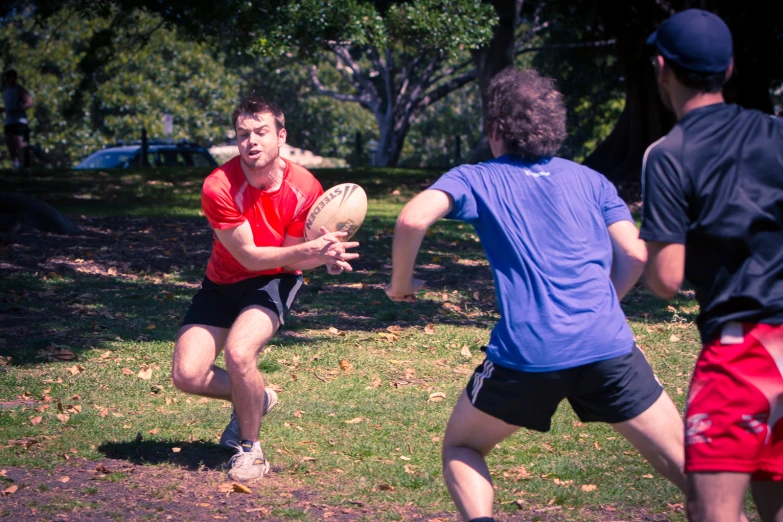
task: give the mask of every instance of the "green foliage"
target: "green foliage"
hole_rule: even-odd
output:
[[[415,49],[436,49],[445,54],[449,54],[462,49],[475,49],[489,42],[492,37],[493,27],[496,23],[496,15],[491,5],[475,0],[419,0],[419,1],[395,3],[390,8],[386,18],[390,35],[396,40]]]
[[[496,19],[493,7],[478,0],[415,0],[394,3],[385,10],[377,8],[373,3],[362,0],[335,0],[328,2],[317,0],[295,0],[277,8],[273,17],[259,21],[261,30],[252,47],[253,52],[266,56],[279,56],[295,52],[302,57],[309,57],[336,44],[360,47],[370,46],[380,49],[401,45],[417,49],[449,53],[461,48],[476,48],[490,41]]]
[[[116,18],[127,15],[115,10],[105,17],[80,18],[63,9],[52,15],[45,26],[37,26],[29,16],[17,15],[0,28],[0,63],[5,68],[12,66],[19,70],[21,83],[31,92],[36,105],[30,110],[31,141],[39,146],[53,164],[69,165],[97,149],[118,140],[139,139],[142,126],[147,128],[149,138],[164,138],[162,117],[164,113],[174,114],[174,139],[185,139],[206,144],[223,141],[230,123],[228,117],[235,102],[240,78],[225,68],[220,55],[210,50],[206,44],[189,42],[179,36],[176,30],[163,27],[159,17],[137,12],[133,14],[133,23],[123,23],[119,30]],[[106,60],[101,66],[91,63],[97,60]],[[102,58],[91,55],[99,50]]]
[[[305,69],[302,65],[286,58],[246,58],[237,69],[243,80],[242,94],[256,93],[274,101],[286,115],[287,142],[294,146],[304,148],[322,156],[344,158],[354,165],[355,134],[359,132],[365,145],[369,139],[377,139],[377,126],[371,113],[354,103],[343,103],[315,92]],[[337,72],[326,69],[325,76],[330,79]]]
[[[474,83],[453,92],[445,98],[427,108],[417,122],[413,124],[405,142],[402,152],[401,166],[425,168],[454,166],[468,161],[472,152],[472,148],[479,140],[481,133],[481,108],[478,84]],[[458,138],[460,142],[460,154],[456,157],[456,142]]]
[[[587,46],[583,44],[612,38],[601,25],[596,27],[594,21],[588,17],[590,7],[586,5],[570,3],[566,5],[550,6],[545,15],[552,26],[543,36],[532,41],[530,45],[540,47],[536,52],[523,55],[518,62],[521,66],[537,68],[542,74],[554,78],[565,99],[568,117],[567,123],[568,137],[560,153],[564,157],[578,161],[584,160],[611,132],[625,105],[625,96],[621,66],[613,45]]]

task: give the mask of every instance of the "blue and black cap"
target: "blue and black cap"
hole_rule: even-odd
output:
[[[699,9],[688,9],[672,16],[662,23],[659,28],[648,37],[647,44],[655,45],[664,59],[691,71],[707,73],[719,73],[727,70],[731,63],[733,52],[733,44],[730,30],[723,20],[715,14]]]

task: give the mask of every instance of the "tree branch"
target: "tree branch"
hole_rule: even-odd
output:
[[[618,41],[615,39],[610,39],[606,40],[589,42],[579,42],[564,44],[554,44],[542,46],[535,46],[516,48],[515,53],[517,56],[525,53],[545,50],[578,48],[595,47],[605,47],[614,45]]]
[[[430,83],[432,85],[450,76],[467,67],[473,63],[473,59],[469,59],[453,67],[444,70],[439,76],[433,77]]]
[[[348,47],[342,46],[333,46],[332,51],[340,57],[350,68],[355,79],[361,86],[360,91],[366,91],[374,98],[379,99],[378,93],[375,87],[363,71],[361,65],[356,62],[350,54]]]
[[[336,59],[331,59],[328,55],[324,55],[324,59],[338,71],[346,82],[358,91],[361,91],[362,85],[355,79],[355,75],[348,74],[345,70],[346,68],[339,65]]]
[[[365,107],[374,112],[376,111],[369,99],[368,101],[369,96],[365,95],[359,95],[342,93],[330,90],[323,85],[318,77],[317,69],[317,65],[312,65],[309,70],[309,74],[312,84],[319,94],[328,96],[340,101],[344,101],[357,103]]]
[[[453,91],[463,86],[477,78],[477,70],[474,69],[441,85],[428,93],[418,101],[417,105],[425,107],[438,101]]]

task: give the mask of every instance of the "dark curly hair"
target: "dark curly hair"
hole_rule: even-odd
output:
[[[278,132],[285,127],[285,118],[283,112],[272,102],[260,96],[253,95],[242,100],[233,111],[232,116],[232,123],[235,130],[236,124],[239,116],[243,114],[256,114],[268,112],[272,114],[275,120],[276,130]]]
[[[507,153],[521,157],[528,161],[535,161],[541,158],[555,156],[566,137],[566,111],[562,96],[556,89],[556,85],[553,79],[543,77],[535,70],[518,71],[510,67],[495,76],[489,84],[487,96],[487,133],[498,132],[504,141]]]

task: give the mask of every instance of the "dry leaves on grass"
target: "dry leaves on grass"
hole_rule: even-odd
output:
[[[152,376],[153,370],[152,368],[148,367],[146,368],[142,368],[138,374],[137,373],[137,377],[143,380],[150,380]]]
[[[70,417],[70,415],[63,413],[59,414],[58,413],[57,417],[61,422],[62,424],[66,424],[68,421]]]
[[[123,368],[120,372],[124,375],[134,375],[134,373],[131,369],[127,368]]]
[[[11,485],[2,492],[4,496],[7,496],[13,494],[18,491],[19,487],[16,485]]]
[[[424,328],[424,333],[430,335],[434,335],[435,333],[435,325],[433,324],[426,324]]]
[[[669,341],[674,343],[675,342],[679,342],[681,338],[676,335],[672,334],[670,338],[669,337]]]
[[[353,368],[353,367],[352,363],[347,360],[343,359],[339,361],[339,366],[342,371],[347,372]]]
[[[67,368],[67,371],[72,375],[76,375],[85,371],[85,367],[77,364],[71,367]]]
[[[41,422],[43,418],[42,416],[31,417],[30,421],[33,426],[38,426]]]
[[[597,486],[592,484],[585,484],[581,486],[582,491],[589,492],[595,491],[597,488]]]
[[[76,354],[72,350],[67,347],[60,346],[55,344],[51,344],[37,353],[45,359],[50,361],[63,360],[72,360],[76,358]]]
[[[469,347],[470,346],[464,345],[461,350],[461,355],[468,359],[472,359],[472,354]]]
[[[357,417],[343,422],[347,423],[345,424],[357,424],[367,419],[364,418],[362,417]]]
[[[434,392],[429,395],[429,401],[436,402],[440,401],[446,398],[446,397],[445,393],[441,392]]]
[[[233,482],[235,483],[223,483],[218,486],[218,490],[220,493],[224,493],[228,494],[233,493],[246,493],[248,494],[252,492],[248,487],[242,484]]]
[[[380,378],[375,378],[369,383],[371,384],[364,389],[368,389],[377,388],[381,387],[382,383],[382,382]]]

